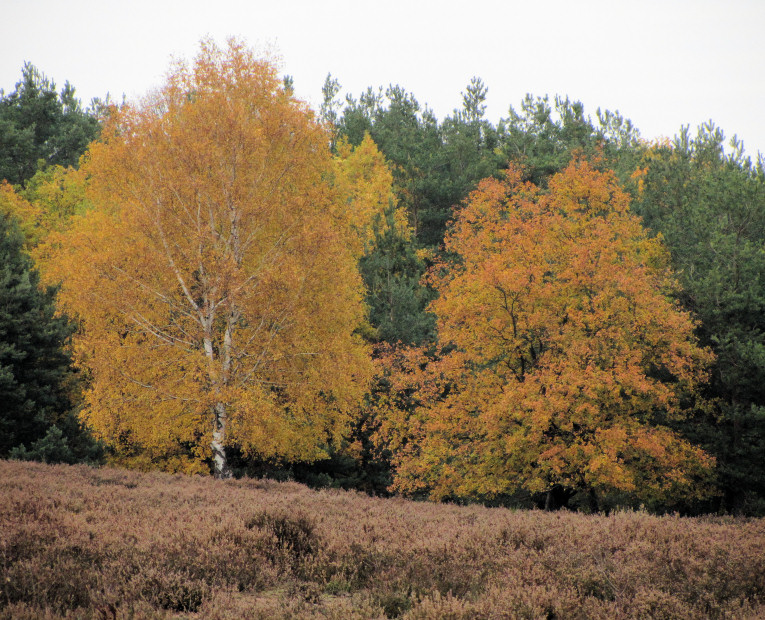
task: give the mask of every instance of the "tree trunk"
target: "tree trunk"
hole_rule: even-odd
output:
[[[230,478],[232,474],[227,460],[225,446],[227,414],[225,403],[219,400],[213,407],[214,425],[211,446],[213,457],[213,474],[216,479],[225,479]],[[206,317],[203,323],[205,329],[204,348],[210,369],[210,377],[213,389],[217,397],[221,396],[220,381],[225,381],[225,377],[221,377],[214,369],[214,350],[212,340],[212,321],[211,317]]]
[[[224,403],[217,403],[215,406],[215,427],[211,444],[213,454],[214,476],[217,479],[228,479],[232,477],[232,473],[227,460],[224,442],[225,438],[226,412]]]
[[[559,484],[555,484],[546,492],[544,509],[547,511],[555,511],[564,508],[568,508],[568,503],[572,496],[573,492]]]

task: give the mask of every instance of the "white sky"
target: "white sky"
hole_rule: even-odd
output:
[[[765,0],[577,0],[517,1],[337,0],[0,0],[0,88],[12,92],[25,60],[31,61],[60,87],[69,79],[86,105],[94,96],[133,99],[162,83],[172,57],[193,58],[201,38],[209,34],[222,45],[229,36],[241,38],[254,48],[273,47],[283,58],[282,72],[294,76],[297,95],[319,107],[322,84],[329,71],[339,80],[345,92],[357,96],[368,86],[402,85],[442,118],[461,105],[461,94],[474,74],[489,86],[487,117],[495,123],[512,104],[517,110],[524,95],[566,95],[585,104],[585,112],[594,117],[597,107],[617,110],[633,121],[645,138],[675,135],[683,124],[690,124],[693,134],[699,124],[712,118],[729,139],[734,133],[744,140],[747,154],[765,153]]]

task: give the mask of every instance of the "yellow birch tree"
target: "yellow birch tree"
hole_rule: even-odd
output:
[[[336,212],[336,195],[328,180],[333,169],[326,134],[305,105],[284,89],[272,62],[257,58],[243,44],[232,40],[225,51],[205,40],[193,64],[175,63],[164,86],[137,106],[126,106],[113,114],[84,162],[93,209],[76,218],[66,233],[51,236],[42,252],[47,278],[63,280],[60,300],[65,310],[82,321],[74,343],[76,359],[90,379],[83,416],[97,434],[119,449],[136,449],[171,469],[200,470],[210,457],[216,477],[231,475],[225,447],[235,445],[246,453],[308,460],[322,457],[322,446],[341,437],[364,392],[369,372],[368,352],[353,331],[364,317],[362,284]],[[178,446],[185,446],[192,456],[178,457]]]
[[[333,183],[338,195],[337,216],[343,226],[352,231],[347,240],[351,243],[353,254],[358,258],[372,249],[375,241],[375,229],[380,235],[390,228],[401,238],[408,239],[411,234],[405,211],[397,206],[397,202],[393,188],[393,175],[384,157],[367,132],[360,144],[354,148],[343,138],[338,145]],[[389,211],[392,215],[390,224],[386,215]]]

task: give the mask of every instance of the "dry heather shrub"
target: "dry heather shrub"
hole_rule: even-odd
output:
[[[256,620],[316,619],[329,620],[367,620],[385,617],[381,609],[370,600],[359,597],[330,597],[320,594],[314,589],[294,584],[275,590],[267,591],[254,595],[250,594],[233,596],[226,592],[218,594],[201,608],[198,616],[207,620],[225,620],[246,618]]]
[[[190,577],[189,575],[177,572],[167,572],[161,569],[154,568],[142,571],[131,584],[135,591],[140,593],[140,597],[154,607],[173,611],[192,612],[198,611],[204,601],[210,598],[212,591],[211,586],[202,579]]]
[[[245,527],[249,529],[258,528],[267,532],[273,536],[278,550],[287,552],[298,559],[314,553],[319,546],[320,542],[314,531],[315,527],[313,520],[304,514],[300,513],[292,515],[280,511],[275,513],[262,512],[246,520]]]

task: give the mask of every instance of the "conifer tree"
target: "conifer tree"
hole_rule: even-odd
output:
[[[51,288],[42,290],[38,287],[39,277],[30,259],[23,251],[23,236],[13,217],[0,211],[0,457],[7,457],[11,449],[22,444],[28,445],[43,437],[51,424],[63,418],[72,405],[66,388],[70,374],[70,359],[64,347],[73,331],[67,318],[55,316],[55,290]]]
[[[72,85],[67,82],[61,92],[57,92],[55,82],[51,81],[31,63],[25,63],[22,72],[22,78],[16,85],[15,90],[7,95],[0,90],[0,180],[4,179],[13,184],[21,184],[34,175],[40,165],[75,166],[88,145],[99,133],[99,121],[93,109],[83,109]]]

